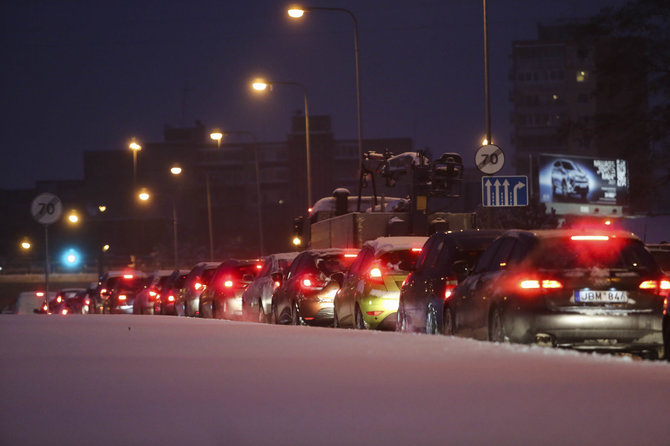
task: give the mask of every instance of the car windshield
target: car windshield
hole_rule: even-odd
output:
[[[389,272],[408,272],[414,269],[415,264],[418,257],[421,253],[420,249],[415,250],[407,249],[390,251],[381,255],[379,259],[379,264]]]
[[[573,240],[569,238],[550,238],[542,241],[535,252],[532,262],[537,268],[557,270],[598,268],[634,270],[644,269],[652,270],[658,267],[649,252],[645,250],[642,244],[630,239],[586,240]]]

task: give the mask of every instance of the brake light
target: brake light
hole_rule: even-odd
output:
[[[101,288],[100,293],[101,296],[107,293],[107,289],[105,288]]]
[[[526,290],[541,289],[559,289],[563,288],[563,284],[560,281],[552,279],[524,279],[519,282],[519,287]]]
[[[277,281],[276,280],[273,284],[273,291],[281,285],[281,282]]]
[[[201,288],[204,289],[204,284],[201,283],[197,281],[194,284],[194,290],[197,291],[201,289]]]
[[[35,293],[36,297],[44,297],[45,293],[40,291],[39,291]]]
[[[380,278],[382,277],[382,273],[380,268],[376,267],[374,267],[369,271],[370,278]]]
[[[609,240],[609,236],[605,235],[574,235],[569,238],[574,241],[607,241]]]
[[[324,282],[318,281],[313,278],[309,277],[304,277],[300,282],[303,288],[311,290],[319,290],[323,288],[325,284]]]
[[[125,279],[132,279],[134,277],[133,274],[124,274],[123,277]]]
[[[174,302],[175,300],[175,299],[174,295],[169,295],[167,299],[169,303],[170,302]]]
[[[345,253],[344,256],[346,258],[353,258],[357,257],[357,253]]]
[[[59,294],[56,299],[57,304],[58,303],[61,303],[62,302],[62,298]]]
[[[227,280],[225,281],[224,282],[224,287],[229,288],[233,287],[234,284],[232,280]]]
[[[68,310],[66,309],[62,309],[61,313],[62,315],[66,315],[68,314]]]
[[[670,279],[662,279],[660,280],[647,280],[640,283],[639,288],[645,290],[649,290],[653,292],[658,295],[665,297],[667,299],[670,295]]]
[[[420,253],[422,250],[422,248],[412,248],[411,251],[413,252]]]
[[[90,305],[90,300],[89,298],[85,298],[83,302],[84,302],[84,305],[88,305],[86,306]]]
[[[378,310],[376,311],[368,311],[365,313],[369,316],[378,316],[384,313],[383,312],[383,311]]]
[[[257,263],[256,268],[260,270],[261,268],[262,270],[262,264],[258,264]]]
[[[158,293],[152,290],[150,291],[149,292],[149,296],[154,297],[155,297],[159,294]]]
[[[457,280],[449,280],[445,282],[444,299],[445,301],[449,299],[452,295],[454,290],[458,284]]]
[[[43,307],[43,311],[47,312],[48,310],[48,305],[44,305]]]
[[[118,300],[121,301],[125,301],[127,300],[127,296],[123,294],[122,294],[118,296]]]

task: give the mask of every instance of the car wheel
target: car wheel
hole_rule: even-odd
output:
[[[451,309],[448,305],[444,305],[443,316],[442,334],[447,335],[454,335],[454,318],[453,313]]]
[[[503,325],[502,311],[498,307],[494,307],[490,314],[489,321],[489,341],[494,342],[505,342],[504,326]]]
[[[267,323],[267,318],[264,312],[261,299],[258,302],[258,315],[257,322],[262,323]]]
[[[425,330],[426,334],[434,335],[438,333],[438,329],[437,312],[433,304],[429,304],[426,311],[426,321]]]
[[[364,330],[368,329],[367,325],[363,317],[360,307],[357,304],[355,312],[355,319],[354,328],[360,330]]]
[[[299,310],[297,301],[294,301],[292,305],[291,312],[291,325],[301,325],[300,321]]]

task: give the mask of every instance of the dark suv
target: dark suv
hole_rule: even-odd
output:
[[[638,353],[645,357],[658,357],[662,349],[661,322],[664,302],[670,291],[670,282],[639,239],[629,232],[616,231],[563,230],[509,231],[496,240],[482,255],[473,272],[456,289],[448,300],[451,325],[445,325],[444,332],[498,342],[510,342],[565,347],[582,350]]]
[[[449,325],[448,319],[450,315],[446,302],[460,281],[464,279],[484,251],[503,231],[499,230],[468,230],[457,232],[439,232],[431,236],[424,245],[414,269],[408,276],[401,289],[396,330],[434,334],[443,331],[444,324]]]

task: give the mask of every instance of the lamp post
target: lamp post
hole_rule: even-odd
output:
[[[262,200],[260,173],[258,150],[258,141],[256,135],[250,131],[227,131],[223,132],[217,131],[210,134],[210,138],[216,140],[217,140],[220,148],[220,141],[224,135],[245,135],[250,137],[253,142],[254,161],[255,169],[255,181],[256,185],[257,207],[258,230],[259,246],[259,256],[262,257],[265,251],[264,246],[263,223]]]
[[[173,242],[174,264],[174,268],[178,270],[178,222],[177,217],[176,196],[176,187],[175,192],[172,197],[172,209],[173,231]],[[170,172],[175,178],[182,174],[182,168],[176,165],[170,168]]]
[[[345,13],[352,19],[354,28],[355,73],[356,85],[357,122],[358,128],[358,157],[359,169],[361,168],[363,151],[363,140],[362,117],[360,78],[359,47],[359,43],[358,22],[356,17],[351,10],[343,8],[317,7],[307,7],[303,8],[292,8],[287,11],[289,16],[296,19],[302,17],[305,12],[320,11],[327,11]],[[360,208],[360,199],[359,206]]]
[[[305,124],[306,156],[307,191],[307,208],[311,208],[312,204],[312,191],[310,149],[309,115],[308,100],[308,96],[306,88],[301,84],[296,82],[272,81],[257,80],[252,83],[252,88],[257,91],[262,92],[275,85],[289,85],[298,87],[302,89],[304,96]]]
[[[142,146],[136,142],[134,137],[129,144],[128,148],[131,150],[133,158],[133,186],[137,186],[137,154],[142,148]]]

